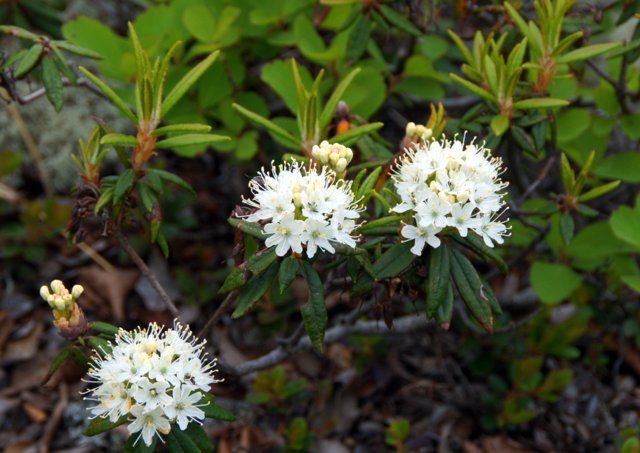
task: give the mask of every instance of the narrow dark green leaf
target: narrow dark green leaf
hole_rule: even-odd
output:
[[[56,111],[60,111],[64,103],[63,90],[63,85],[62,76],[55,63],[49,56],[42,59],[42,79],[45,89],[47,98]]]
[[[111,336],[115,336],[119,332],[119,328],[111,324],[105,322],[99,321],[93,321],[90,325],[91,330],[104,334]]]
[[[17,79],[22,76],[31,70],[35,65],[42,54],[43,50],[43,46],[39,44],[35,44],[25,53],[23,58],[18,63],[14,74]]]
[[[130,168],[124,170],[117,180],[114,190],[114,194],[113,198],[114,202],[120,201],[124,195],[131,187],[135,180],[136,176],[135,171]]]
[[[263,127],[289,144],[293,148],[295,149],[300,147],[300,141],[283,128],[277,125],[270,120],[238,104],[233,103],[232,107],[248,119]]]
[[[356,201],[360,202],[362,198],[366,196],[369,191],[373,189],[378,178],[382,170],[382,167],[377,167],[372,173],[368,175],[366,179],[361,184],[355,196]]]
[[[617,47],[622,43],[618,42],[615,42],[613,43],[604,43],[585,46],[569,52],[556,58],[556,64],[565,64],[589,59],[613,49]]]
[[[164,170],[158,169],[154,169],[150,168],[146,170],[147,176],[151,174],[157,176],[161,179],[171,182],[188,191],[195,196],[196,194],[194,190],[188,182],[173,173]]]
[[[236,300],[236,308],[232,314],[232,318],[236,319],[246,314],[263,295],[266,292],[277,273],[279,267],[277,262],[271,264],[271,266],[263,273],[252,278],[245,286]]]
[[[370,20],[367,15],[359,15],[357,20],[349,35],[346,50],[346,59],[353,61],[357,61],[365,51],[368,43],[371,29]]]
[[[289,287],[295,278],[298,271],[300,267],[298,260],[292,257],[286,257],[282,262],[280,266],[279,275],[279,285],[280,293],[283,294]]]
[[[570,243],[574,235],[575,227],[574,219],[569,212],[564,212],[560,217],[559,224],[560,222],[560,232],[563,240],[566,245]]]
[[[242,287],[246,282],[245,272],[241,269],[237,268],[233,268],[229,274],[225,279],[218,293],[223,294],[227,293],[234,290]]]
[[[93,349],[101,356],[105,356],[111,352],[111,346],[109,342],[104,338],[97,336],[88,336],[87,341],[88,345]]]
[[[379,10],[382,15],[392,24],[396,27],[405,32],[417,37],[421,36],[421,32],[416,28],[414,24],[410,21],[403,15],[396,11],[392,8],[383,4],[379,6]]]
[[[317,351],[322,352],[323,348],[323,343],[327,320],[327,312],[324,299],[324,288],[319,276],[311,264],[307,261],[302,261],[302,270],[309,289],[309,299],[307,303],[301,307],[301,312],[305,328],[313,346]]]
[[[70,357],[70,347],[68,346],[58,352],[52,361],[50,366],[44,379],[42,381],[46,383],[49,379],[60,367],[66,360],[66,359]]]
[[[466,305],[472,314],[488,333],[492,333],[493,329],[493,318],[490,306],[487,298],[483,292],[483,285],[477,272],[469,260],[456,248],[452,246],[451,251],[451,274],[461,296]]]
[[[121,112],[136,125],[138,121],[136,117],[131,111],[123,100],[116,94],[114,90],[90,72],[85,67],[78,67],[79,71],[89,79]]]
[[[171,430],[167,436],[167,447],[170,453],[182,453],[208,453],[212,452],[214,447],[203,428],[200,424],[191,422],[184,431],[180,430],[179,426],[175,424],[171,425]]]
[[[169,134],[178,133],[182,134],[186,133],[197,134],[202,134],[207,133],[211,131],[211,126],[203,124],[193,123],[188,124],[182,124],[170,125],[157,128],[152,133],[153,136],[157,136],[165,134]]]
[[[585,202],[596,198],[602,196],[618,187],[622,181],[618,180],[595,187],[579,196],[578,199],[579,202]]]
[[[244,232],[249,235],[263,240],[267,238],[267,236],[257,224],[249,222],[239,219],[230,217],[228,219],[228,223]]]
[[[488,247],[480,237],[474,234],[470,234],[463,238],[457,234],[452,236],[456,241],[474,251],[484,260],[489,264],[494,263],[496,264],[502,273],[507,274],[508,270],[508,266],[502,257],[498,253],[497,249]]]
[[[235,415],[227,410],[223,408],[215,403],[215,397],[210,393],[202,392],[202,398],[198,404],[201,405],[201,409],[205,412],[205,417],[222,421],[235,421],[236,419]]]
[[[566,106],[570,103],[566,100],[562,99],[551,98],[545,97],[535,98],[518,101],[513,104],[513,108],[517,110],[545,108],[560,107]]]
[[[335,136],[329,139],[329,143],[339,143],[345,146],[349,146],[356,142],[361,136],[368,134],[377,130],[381,128],[384,124],[381,122],[376,122],[354,127],[349,129],[349,131],[343,133]]]
[[[134,146],[138,144],[138,140],[135,136],[122,134],[118,133],[110,133],[103,136],[100,141],[100,145],[109,145],[130,146]]]
[[[77,55],[87,57],[94,59],[102,59],[102,55],[99,54],[89,49],[70,43],[66,41],[60,41],[54,41],[51,43],[62,49]]]
[[[449,76],[456,82],[461,85],[469,91],[486,100],[493,103],[497,103],[497,98],[491,93],[471,82],[467,80],[462,78],[456,74],[450,73]]]
[[[413,262],[415,255],[410,252],[412,246],[412,242],[408,241],[391,246],[373,265],[373,268],[376,279],[383,279],[397,276],[408,267]]]
[[[323,129],[328,125],[335,113],[335,110],[344,93],[351,83],[356,75],[361,71],[361,68],[355,68],[337,85],[327,102],[320,116],[320,128]]]
[[[161,140],[156,143],[156,148],[163,149],[171,149],[197,145],[212,144],[231,140],[231,138],[227,136],[212,134],[185,134],[183,135],[179,135]]]
[[[115,422],[111,422],[108,418],[97,417],[92,420],[82,433],[86,436],[93,436],[110,430],[127,422],[127,416],[123,416]]]
[[[277,258],[275,248],[271,248],[253,256],[247,260],[246,264],[246,268],[250,270],[253,275],[257,275],[261,273],[267,269]]]
[[[428,319],[435,319],[437,313],[441,305],[445,303],[450,285],[450,258],[447,244],[443,244],[439,247],[431,250],[429,260],[428,278],[425,285],[426,295],[426,314]]]
[[[358,228],[359,233],[364,234],[368,234],[369,231],[378,229],[380,227],[387,227],[391,226],[396,230],[399,224],[403,217],[396,215],[390,215],[365,223]]]
[[[215,51],[195,66],[178,82],[164,99],[162,103],[160,118],[164,117],[183,96],[188,90],[202,75],[213,63],[219,55],[219,51]]]
[[[453,287],[450,279],[448,279],[446,286],[446,293],[443,301],[437,308],[434,314],[434,319],[443,329],[448,330],[452,318],[454,297],[453,294]]]
[[[70,358],[82,369],[86,371],[90,368],[89,359],[81,349],[75,346],[74,346],[69,349],[70,351]]]
[[[150,446],[147,446],[141,437],[140,438],[141,433],[137,432],[129,436],[129,437],[124,447],[124,453],[153,453],[157,444],[158,439],[155,435]]]

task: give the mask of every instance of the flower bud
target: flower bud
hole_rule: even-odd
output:
[[[41,296],[43,300],[48,301],[51,294],[50,294],[49,290],[46,285],[43,285],[40,289],[40,296]]]
[[[56,310],[61,311],[61,312],[65,310],[67,304],[66,303],[64,299],[60,296],[56,296],[54,301],[55,307]]]
[[[335,168],[336,172],[339,174],[343,173],[346,169],[348,163],[346,159],[343,157],[339,159],[338,160],[335,166]]]
[[[416,127],[415,123],[414,122],[410,122],[406,125],[405,134],[405,135],[409,137],[413,137],[415,133]]]
[[[60,295],[63,291],[67,290],[61,280],[53,280],[50,285],[54,293]]]
[[[73,299],[77,299],[81,296],[84,291],[84,288],[80,285],[74,285],[71,292]]]
[[[353,157],[353,152],[350,148],[346,148],[345,150],[345,154],[344,158],[346,159],[347,163],[350,163]]]
[[[337,153],[330,153],[329,156],[329,163],[331,167],[335,168],[335,166],[337,162],[340,157]]]

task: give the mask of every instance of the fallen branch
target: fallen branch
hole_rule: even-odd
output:
[[[402,317],[394,320],[392,329],[387,329],[382,321],[360,321],[350,325],[338,325],[331,328],[325,332],[324,343],[327,344],[335,342],[347,336],[352,335],[402,334],[426,328],[428,325],[433,324],[433,321],[427,320],[423,313]],[[237,376],[241,376],[254,372],[270,368],[288,357],[302,350],[312,348],[311,342],[307,336],[303,336],[294,346],[287,348],[280,346],[268,353],[256,359],[245,362],[235,367],[221,364],[221,370]]]

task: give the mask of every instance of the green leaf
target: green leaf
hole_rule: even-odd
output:
[[[135,124],[137,124],[137,119],[136,117],[127,106],[125,102],[117,95],[113,89],[112,89],[102,81],[95,76],[85,68],[80,66],[78,69],[86,77],[118,108],[121,112]]]
[[[86,436],[93,436],[110,430],[127,422],[128,418],[127,416],[123,416],[113,423],[107,418],[98,417],[94,418],[84,430],[83,433]]]
[[[298,260],[292,257],[286,257],[282,262],[280,266],[279,273],[279,285],[280,293],[283,294],[289,287],[295,278],[297,273],[300,268]]]
[[[428,319],[435,319],[438,312],[446,301],[450,287],[450,256],[448,247],[444,244],[430,251],[428,277],[425,283],[426,301],[426,314]]]
[[[232,314],[232,318],[236,319],[246,314],[265,293],[269,287],[277,272],[279,266],[277,262],[271,264],[271,266],[263,273],[252,278],[245,286],[236,300],[236,308]]]
[[[216,27],[216,23],[210,9],[204,4],[194,4],[185,9],[182,15],[182,22],[189,33],[198,40],[204,42],[208,42],[212,40]]]
[[[118,178],[114,190],[113,198],[114,202],[120,201],[126,192],[130,189],[136,178],[136,175],[134,170],[130,168],[124,170],[122,174]]]
[[[205,417],[222,421],[235,421],[236,419],[235,415],[227,410],[223,408],[215,403],[215,397],[210,393],[206,392],[202,392],[202,398],[198,404],[203,406],[200,408],[205,412]]]
[[[609,222],[615,236],[625,242],[634,246],[635,248],[640,249],[640,208],[633,209],[627,206],[620,206],[610,217]]]
[[[45,57],[42,61],[42,79],[46,94],[49,101],[57,112],[61,110],[64,101],[63,94],[63,85],[62,76],[51,57]]]
[[[135,136],[122,134],[118,133],[111,133],[104,135],[100,141],[100,145],[107,145],[130,146],[134,146],[138,144],[138,140]]]
[[[335,136],[329,139],[329,143],[339,143],[345,146],[349,146],[357,141],[362,136],[370,133],[381,128],[384,124],[381,122],[376,122],[354,127],[343,133]]]
[[[518,101],[513,104],[513,108],[517,110],[534,109],[544,108],[561,107],[566,106],[570,103],[566,100],[562,99],[543,97],[535,98]]]
[[[451,255],[451,275],[465,304],[474,317],[487,332],[491,334],[493,331],[493,317],[488,297],[484,294],[492,291],[491,288],[483,284],[476,270],[471,263],[456,247],[452,247],[450,251]]]
[[[399,228],[398,227],[400,222],[403,218],[402,216],[394,215],[390,215],[373,220],[365,223],[358,228],[358,232],[361,234],[369,234],[370,231],[374,231],[382,227],[386,227],[391,226],[395,229]]]
[[[635,292],[640,293],[640,275],[625,275],[627,276],[622,276],[620,277],[623,282],[630,288],[635,291]]]
[[[291,146],[296,149],[300,147],[300,141],[284,129],[274,123],[270,120],[260,115],[249,110],[238,104],[234,103],[232,107],[248,119],[263,127],[272,133],[276,135],[286,142]]]
[[[30,71],[35,65],[39,59],[43,52],[43,46],[39,44],[34,44],[25,54],[24,56],[17,65],[14,75],[18,78]]]
[[[619,179],[625,182],[634,183],[640,182],[640,171],[637,170],[640,168],[640,152],[636,151],[629,151],[615,154],[604,159],[594,166],[593,170],[593,174],[603,178],[615,179]]]
[[[509,125],[509,120],[503,115],[500,114],[493,116],[491,121],[490,126],[493,132],[496,136],[500,136],[508,129]]]
[[[77,55],[94,59],[101,59],[102,55],[87,48],[70,43],[66,41],[56,40],[57,41],[52,41],[52,45],[59,47],[59,48]]]
[[[213,446],[202,426],[192,421],[187,427],[186,431],[181,431],[179,427],[175,424],[171,425],[171,430],[166,437],[166,447],[170,453],[209,453],[213,451]]]
[[[589,59],[613,49],[619,46],[622,43],[616,42],[614,43],[603,43],[582,47],[569,52],[556,58],[556,64],[566,64]]]
[[[211,134],[186,134],[167,138],[159,141],[156,144],[156,148],[165,149],[172,149],[196,145],[202,145],[216,143],[230,140],[230,137],[226,136]]]
[[[560,217],[560,230],[561,236],[565,245],[568,245],[571,241],[574,235],[575,227],[574,219],[569,212],[564,212]]]
[[[317,351],[322,352],[324,335],[327,321],[327,312],[324,299],[324,288],[319,276],[308,261],[302,261],[302,271],[309,289],[309,299],[307,303],[301,307],[301,312],[305,328],[313,346]]]
[[[350,33],[346,48],[346,59],[350,61],[357,61],[365,51],[370,38],[371,26],[369,17],[365,15],[360,15],[357,20]]]
[[[139,432],[130,435],[127,441],[124,446],[124,453],[153,453],[157,444],[158,439],[157,435],[153,437],[151,445],[147,446],[141,437],[141,433]]]
[[[246,283],[245,271],[241,269],[237,268],[233,268],[229,274],[225,279],[221,287],[218,292],[220,294],[224,294],[234,290],[242,287]]]
[[[327,102],[320,116],[320,129],[323,130],[329,124],[335,113],[335,110],[343,95],[355,77],[361,70],[361,68],[354,68],[351,72],[344,77],[336,87]]]
[[[355,195],[355,199],[358,203],[362,204],[367,200],[362,199],[373,189],[378,178],[382,170],[382,167],[377,167],[373,172],[369,174],[359,187]]]
[[[503,274],[508,274],[508,267],[505,261],[498,253],[497,249],[488,247],[480,237],[474,234],[470,234],[465,237],[464,238],[458,235],[453,235],[454,240],[469,248],[479,255],[484,260],[488,263],[495,263]]]
[[[543,303],[550,304],[555,304],[569,297],[580,285],[582,281],[581,277],[569,268],[559,264],[536,261],[531,268],[530,277],[531,284],[535,292]]]
[[[67,346],[60,350],[53,359],[45,377],[43,380],[45,382],[55,373],[66,360],[66,359],[70,357],[71,351],[70,352],[71,347]]]
[[[173,173],[160,169],[148,168],[146,170],[147,176],[151,175],[156,176],[163,180],[171,182],[188,191],[195,196],[196,194],[194,190],[188,182]]]
[[[493,103],[497,103],[497,98],[492,94],[484,89],[473,83],[467,80],[462,78],[456,74],[450,73],[449,76],[456,82],[472,93],[488,101]]]
[[[399,13],[387,5],[381,4],[379,7],[380,13],[392,24],[401,30],[405,31],[405,32],[417,37],[419,37],[423,34],[415,27],[415,25],[405,17],[405,15]]]
[[[114,337],[119,331],[121,329],[109,323],[99,321],[95,321],[90,323],[91,330]]]
[[[563,188],[566,194],[572,193],[573,189],[575,185],[575,173],[571,167],[567,157],[565,153],[561,153],[561,173]]]
[[[211,126],[203,124],[193,123],[189,124],[181,124],[171,125],[160,127],[154,130],[151,135],[156,136],[167,134],[174,134],[172,133],[181,134],[187,133],[198,134],[203,134],[207,133],[211,131]]]
[[[415,255],[409,251],[413,245],[411,241],[408,241],[392,245],[373,265],[373,268],[376,278],[380,280],[386,278],[396,277],[407,268],[413,262]]]
[[[620,185],[621,181],[617,180],[596,187],[582,194],[578,198],[578,202],[585,202],[597,198],[606,194],[615,189]]]
[[[235,227],[239,229],[243,232],[249,235],[263,240],[267,238],[267,235],[262,231],[261,227],[254,223],[235,218],[228,218],[228,223]]]
[[[178,82],[164,99],[162,103],[160,118],[164,117],[184,95],[188,90],[202,75],[213,63],[219,55],[219,51],[215,51],[195,66]]]
[[[251,271],[253,275],[257,275],[265,271],[277,258],[275,248],[271,248],[267,250],[260,253],[256,253],[247,260],[245,267]]]

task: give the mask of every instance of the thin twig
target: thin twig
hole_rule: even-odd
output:
[[[395,319],[391,329],[387,329],[378,321],[360,321],[351,325],[337,325],[325,331],[324,344],[335,342],[349,335],[377,335],[385,333],[396,334],[406,333],[425,328],[434,322],[427,320],[423,313],[418,315],[411,315]],[[280,346],[268,353],[256,359],[245,362],[235,367],[221,364],[221,369],[231,374],[240,376],[272,367],[289,356],[301,350],[308,349],[312,347],[310,339],[306,336],[301,338],[295,346],[288,348]]]
[[[154,274],[130,244],[128,240],[117,226],[114,227],[119,243],[127,254],[136,265],[141,272],[147,279],[158,295],[165,304],[171,313],[175,318],[179,318],[178,314],[178,310]]]
[[[518,203],[518,205],[522,204],[531,193],[533,193],[545,178],[550,170],[555,161],[555,157],[551,156],[546,162],[539,174],[537,178],[531,183],[520,197]]]
[[[220,305],[206,323],[197,335],[200,339],[217,321],[219,321],[228,309],[238,296],[239,292],[238,290],[232,290],[226,297]]]
[[[65,409],[69,401],[69,392],[67,384],[63,382],[60,384],[59,395],[60,397],[53,411],[46,424],[43,436],[40,441],[39,450],[40,453],[49,453],[50,445],[56,430],[59,424]]]
[[[38,99],[46,94],[46,89],[42,87],[32,92],[22,96],[15,94],[15,100],[19,103],[23,105],[27,104]],[[63,77],[63,84],[66,86],[81,86],[87,88],[94,93],[102,95],[102,93],[87,79],[83,77],[79,77],[74,85],[69,79]]]

